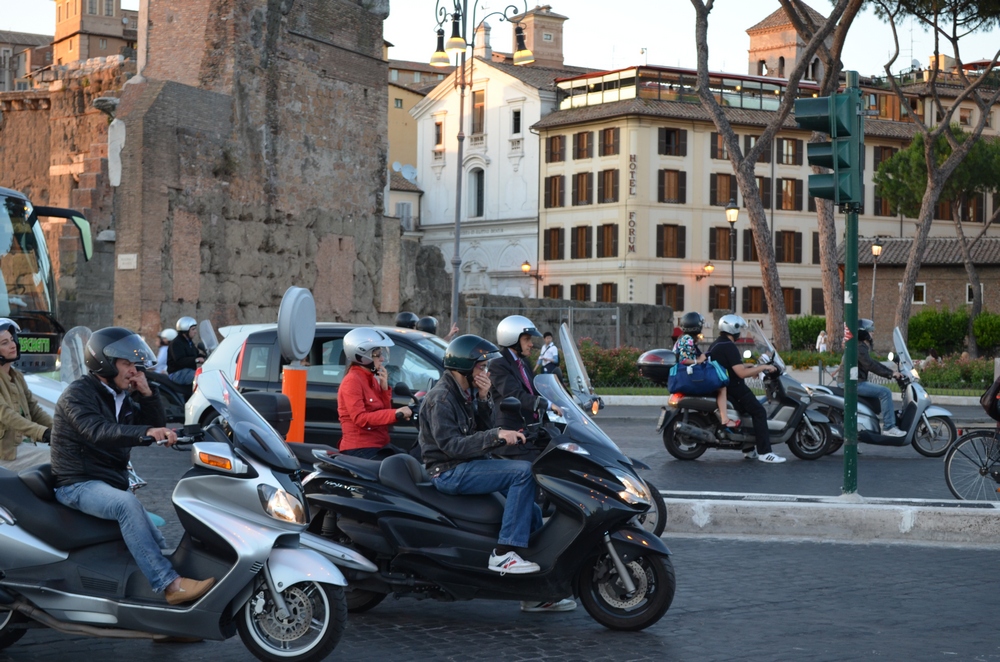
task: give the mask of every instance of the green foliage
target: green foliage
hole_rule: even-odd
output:
[[[991,353],[996,353],[1000,348],[1000,315],[982,311],[973,322],[973,330],[978,345],[981,351]]]
[[[642,351],[632,347],[621,347],[609,349],[601,348],[592,338],[583,338],[578,341],[581,358],[595,388],[599,386],[648,386],[649,382],[645,380],[639,375],[636,363]]]
[[[972,359],[953,356],[946,358],[940,363],[929,364],[922,369],[918,367],[922,383],[929,386],[948,387],[956,388],[967,387],[980,390],[984,390],[993,380],[994,363],[992,359]]]
[[[940,355],[960,352],[964,349],[968,326],[968,313],[964,311],[951,312],[942,310],[928,309],[910,318],[909,323],[908,347],[915,359],[932,349],[936,349]]]
[[[788,325],[792,349],[815,349],[816,345],[816,339],[820,332],[826,328],[826,321],[824,317],[814,316],[803,316],[798,318],[788,319]]]
[[[842,354],[831,352],[819,352],[807,350],[795,350],[786,352],[780,352],[781,358],[787,367],[798,369],[807,369],[817,366],[821,360],[825,368],[839,365],[842,359]]]

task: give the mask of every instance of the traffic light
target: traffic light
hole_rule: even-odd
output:
[[[833,173],[810,175],[808,179],[808,194],[812,197],[833,200],[835,204],[862,203],[862,177],[863,121],[858,113],[860,94],[857,89],[851,88],[844,93],[823,97],[799,99],[795,101],[795,120],[800,128],[825,133],[831,136],[831,142],[807,143],[807,164],[829,169]]]

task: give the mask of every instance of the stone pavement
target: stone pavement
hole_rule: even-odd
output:
[[[814,543],[720,539],[702,536],[666,537],[676,570],[678,586],[673,606],[658,624],[640,633],[611,632],[594,622],[582,607],[568,614],[521,614],[514,603],[483,601],[452,603],[390,599],[366,614],[350,615],[347,634],[330,659],[388,662],[437,660],[518,661],[522,660],[719,662],[734,660],[789,662],[864,660],[1000,660],[1000,638],[996,633],[996,616],[1000,611],[1000,588],[995,551],[946,546]],[[182,645],[76,637],[34,629],[15,645],[0,652],[0,662],[89,662],[100,659],[141,659],[145,662],[241,662],[252,659],[238,639]]]

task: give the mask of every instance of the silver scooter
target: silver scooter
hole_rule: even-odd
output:
[[[273,428],[254,410],[220,371],[202,374],[198,386],[225,422],[187,430],[193,466],[175,486],[172,500],[185,533],[177,548],[166,555],[180,575],[188,577],[217,579],[212,589],[194,603],[172,606],[150,588],[125,545],[117,522],[95,518],[58,504],[53,495],[51,467],[47,464],[18,474],[0,469],[0,649],[16,643],[29,627],[47,627],[75,635],[124,638],[192,637],[222,641],[239,633],[244,644],[258,659],[302,662],[324,659],[337,646],[346,626],[345,577],[331,559],[343,567],[374,571],[376,567],[353,551],[307,533],[308,512],[297,475],[299,463]]]

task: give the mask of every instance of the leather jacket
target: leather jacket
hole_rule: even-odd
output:
[[[869,371],[885,378],[891,379],[894,371],[872,358],[870,354],[871,348],[867,342],[858,341],[857,346],[858,381],[868,381],[868,377]]]
[[[191,339],[186,335],[180,335],[171,342],[168,349],[167,358],[167,372],[171,374],[185,368],[196,370],[198,366],[197,360],[202,354],[199,349]]]
[[[495,427],[492,398],[470,401],[448,370],[425,397],[420,408],[420,429],[418,439],[425,464],[430,474],[434,476],[470,460],[489,458],[492,451],[504,443],[499,436],[499,428]]]
[[[124,490],[128,487],[127,467],[132,447],[140,445],[140,439],[150,427],[165,427],[165,414],[156,386],[151,384],[152,396],[144,397],[135,393],[126,395],[120,416],[116,419],[114,396],[96,376],[86,374],[69,385],[62,394],[56,404],[51,437],[51,464],[57,488],[91,480],[101,480],[116,488]]]

